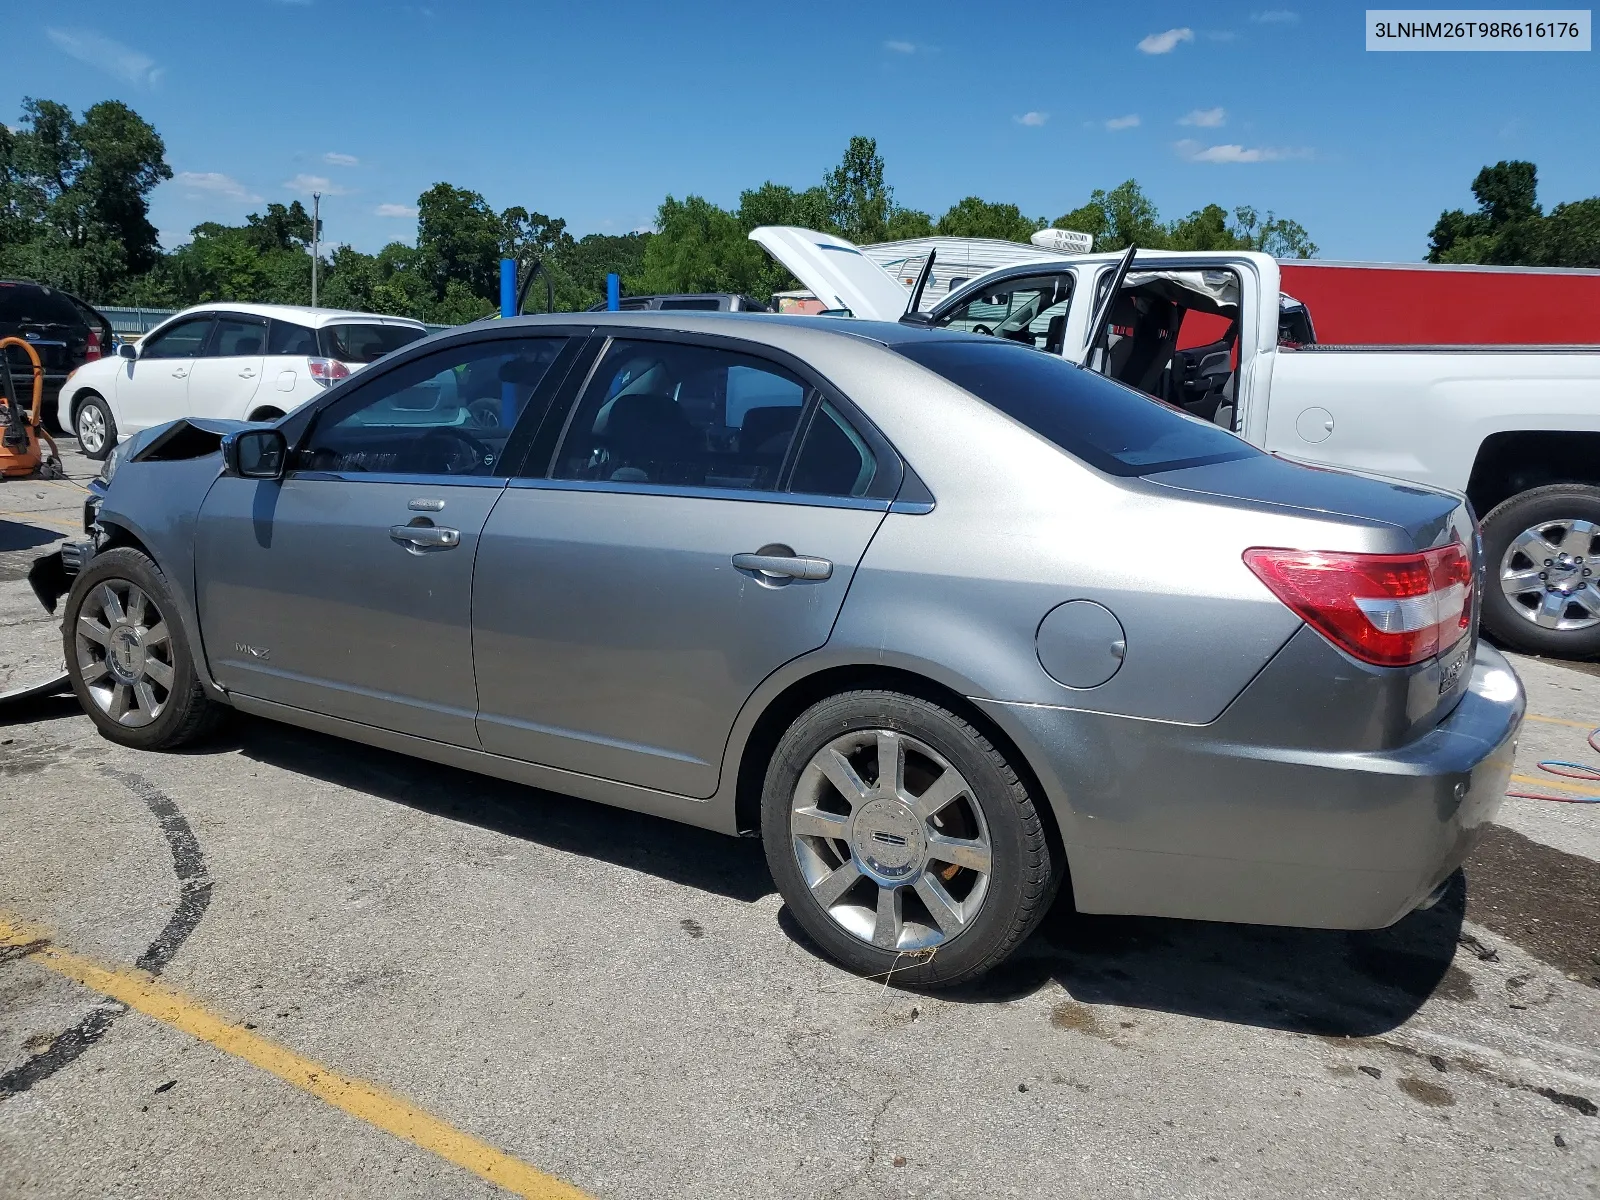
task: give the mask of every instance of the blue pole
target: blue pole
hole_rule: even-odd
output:
[[[608,273],[607,278],[607,311],[616,311],[620,310],[620,279],[616,273]]]
[[[503,319],[518,315],[514,312],[516,287],[516,264],[512,259],[504,258],[500,261],[500,314]]]
[[[508,257],[500,261],[500,303],[502,319],[516,316],[516,263]],[[516,422],[519,412],[516,397],[515,385],[509,382],[502,382],[500,424],[508,432]]]

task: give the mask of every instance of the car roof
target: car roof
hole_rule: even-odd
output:
[[[635,311],[540,314],[478,323],[477,329],[486,325],[528,327],[581,325],[617,329],[637,328],[643,330],[717,334],[776,345],[792,343],[794,334],[817,339],[845,338],[889,347],[932,341],[971,341],[982,344],[994,344],[995,338],[954,331],[843,317],[695,310]]]
[[[414,319],[390,315],[367,313],[348,310],[272,304],[215,302],[208,302],[185,309],[174,316],[180,317],[213,312],[226,312],[289,321],[314,328],[357,321],[399,325],[416,328],[425,328],[423,323]]]

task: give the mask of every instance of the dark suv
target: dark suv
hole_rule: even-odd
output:
[[[111,351],[113,329],[106,317],[81,300],[63,291],[32,282],[0,280],[0,337],[15,336],[28,341],[39,355],[45,372],[43,411],[47,425],[54,429],[57,396],[67,376],[78,367]],[[5,348],[23,404],[31,403],[31,361],[22,349],[12,346]]]

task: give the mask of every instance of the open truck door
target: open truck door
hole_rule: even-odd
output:
[[[748,234],[829,308],[847,310],[856,318],[896,322],[907,312],[910,290],[859,251],[855,245],[839,237],[798,227],[762,226]]]

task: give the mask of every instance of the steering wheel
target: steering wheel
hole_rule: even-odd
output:
[[[976,334],[980,334],[989,336],[993,336],[993,330],[987,326],[982,324],[978,324],[973,327],[972,332]]]
[[[470,475],[488,472],[495,462],[495,453],[487,444],[461,429],[453,427],[442,427],[430,431],[420,442],[418,456],[425,468],[437,467],[439,473],[454,475]]]
[[[467,409],[473,425],[479,428],[498,428],[501,424],[501,405],[499,400],[492,398],[480,398],[469,403]]]

